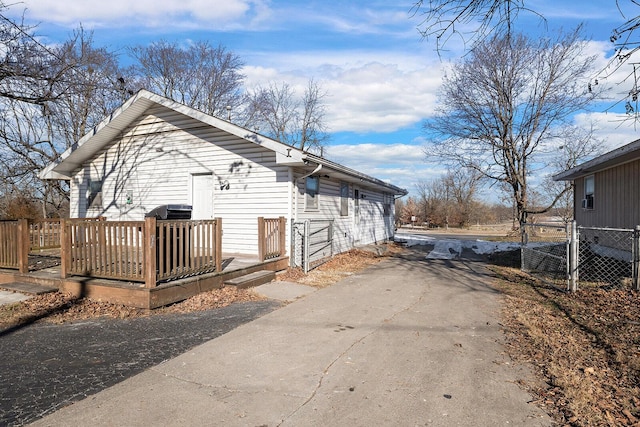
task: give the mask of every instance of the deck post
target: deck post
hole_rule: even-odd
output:
[[[285,256],[286,250],[285,251],[286,245],[286,219],[284,216],[280,216],[279,219],[279,256]]]
[[[261,263],[265,260],[265,254],[266,250],[265,245],[266,244],[265,239],[265,224],[264,217],[258,217],[258,256]]]
[[[145,288],[155,288],[157,283],[156,260],[156,247],[157,243],[156,239],[157,229],[156,217],[145,218],[144,231],[144,252],[143,256],[144,268],[144,272]]]
[[[17,248],[18,252],[18,267],[20,273],[28,273],[28,256],[30,248],[29,227],[29,221],[26,219],[19,219],[17,232],[18,236]]]
[[[60,275],[61,279],[65,279],[69,270],[70,262],[70,235],[69,231],[67,227],[67,220],[60,218],[60,227],[59,231],[60,235],[60,254],[61,258]]]
[[[215,224],[215,271],[218,272],[222,271],[222,236],[223,232],[222,227],[222,218],[218,217]]]

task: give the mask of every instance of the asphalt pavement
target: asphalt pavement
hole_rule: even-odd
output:
[[[175,357],[196,346],[226,333],[242,324],[249,322],[279,307],[279,301],[257,301],[237,304],[214,310],[184,314],[173,314],[121,320],[104,318],[73,322],[61,325],[40,323],[0,332],[0,426],[14,426],[27,424],[70,404],[116,384],[164,361]]]
[[[551,419],[531,402],[532,397],[517,386],[519,381],[529,381],[531,376],[526,367],[514,365],[504,353],[498,317],[500,295],[488,285],[491,277],[481,262],[466,260],[426,260],[423,253],[415,251],[403,258],[391,258],[334,285],[311,293],[138,374],[36,421],[35,426],[196,426],[407,426],[422,425],[445,426],[551,425]]]

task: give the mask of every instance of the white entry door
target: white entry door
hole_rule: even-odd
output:
[[[214,214],[213,209],[213,174],[197,174],[192,176],[192,220],[212,219]]]

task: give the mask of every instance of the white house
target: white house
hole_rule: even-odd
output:
[[[358,245],[384,241],[392,238],[394,231],[394,198],[407,194],[405,190],[354,170],[292,147],[216,117],[211,116],[143,89],[127,101],[40,173],[41,179],[60,179],[70,181],[71,217],[88,217],[103,216],[110,220],[142,220],[147,212],[163,204],[184,204],[193,206],[192,219],[222,218],[224,252],[257,254],[257,218],[285,217],[288,225],[301,220],[333,219],[333,252],[342,252]]]

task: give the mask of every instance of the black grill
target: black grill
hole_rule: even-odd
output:
[[[166,205],[161,205],[146,213],[145,217],[154,217],[160,220],[190,220],[192,213],[192,205],[170,204]]]

